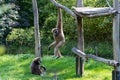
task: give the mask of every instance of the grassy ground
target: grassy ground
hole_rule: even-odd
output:
[[[46,66],[47,70],[45,75],[41,77],[41,76],[34,75],[30,73],[30,64],[32,60],[34,57],[34,55],[28,54],[20,54],[18,55],[6,55],[0,56],[0,80],[53,80],[55,73],[56,73],[58,80],[111,80],[111,75],[112,67],[110,67],[99,62],[93,61],[94,60],[89,60],[89,61],[85,63],[85,70],[84,74],[82,78],[77,77],[75,74],[75,58],[73,57],[64,56],[63,58],[58,59],[54,59],[50,56],[44,56],[42,59],[42,65]]]

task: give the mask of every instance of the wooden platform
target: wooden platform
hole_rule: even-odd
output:
[[[103,8],[104,7],[100,8],[99,8],[85,7],[72,7],[73,10],[75,14],[81,17],[91,17],[104,16],[113,14],[117,12],[118,11],[113,8],[105,7]]]

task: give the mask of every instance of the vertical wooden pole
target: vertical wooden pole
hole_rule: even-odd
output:
[[[82,17],[77,17],[77,22],[78,36],[78,43],[77,48],[84,52],[84,36],[83,23],[82,24],[83,20]],[[76,74],[80,76],[82,76],[82,75],[84,71],[84,63],[83,65],[84,61],[81,57],[77,56],[76,59]],[[78,0],[77,3],[77,7],[82,7],[83,5],[82,0]]]
[[[82,18],[78,17],[77,20],[78,27],[77,25],[78,33],[78,43],[77,48],[84,52],[84,33],[82,21]],[[84,66],[83,62],[84,62],[82,58],[78,56],[76,58],[76,74],[82,76],[82,75],[84,71]]]
[[[77,0],[77,4],[76,2],[77,7],[83,7],[83,0]]]
[[[33,7],[34,19],[34,24],[35,30],[34,28],[35,32],[35,51],[36,57],[41,57],[41,48],[40,39],[39,26],[39,17],[38,12],[37,1],[36,0],[32,0]]]
[[[119,47],[120,49],[119,44],[119,15],[120,14],[116,13],[113,19],[113,48],[114,56],[114,60],[118,61],[120,64],[120,52]],[[118,68],[117,66],[113,72],[113,80],[120,80],[120,65]],[[113,0],[113,7],[117,10],[119,10],[119,0]]]

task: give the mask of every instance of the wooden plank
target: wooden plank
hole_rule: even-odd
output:
[[[106,7],[102,8],[98,8],[86,7],[81,7],[83,8],[77,7],[72,7],[72,8],[75,13],[76,14],[81,17],[91,17],[104,16],[113,14],[117,12],[118,11],[113,8]]]
[[[81,7],[83,8],[77,7],[72,7],[75,11],[76,13],[88,15],[91,14],[93,14],[106,13],[114,11],[117,11],[113,8],[105,7],[103,8],[104,7],[100,8],[99,8],[85,7]]]
[[[99,61],[114,67],[118,67],[120,65],[117,61],[113,60],[107,59],[102,58],[91,54],[86,54],[78,49],[76,48],[72,48],[72,51],[77,55],[81,57],[86,60],[86,58],[91,58],[97,61]]]

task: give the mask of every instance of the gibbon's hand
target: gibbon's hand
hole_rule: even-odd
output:
[[[46,67],[44,66],[40,66],[40,68],[44,70],[45,71],[46,71]]]
[[[50,51],[50,47],[48,47],[48,51]]]

